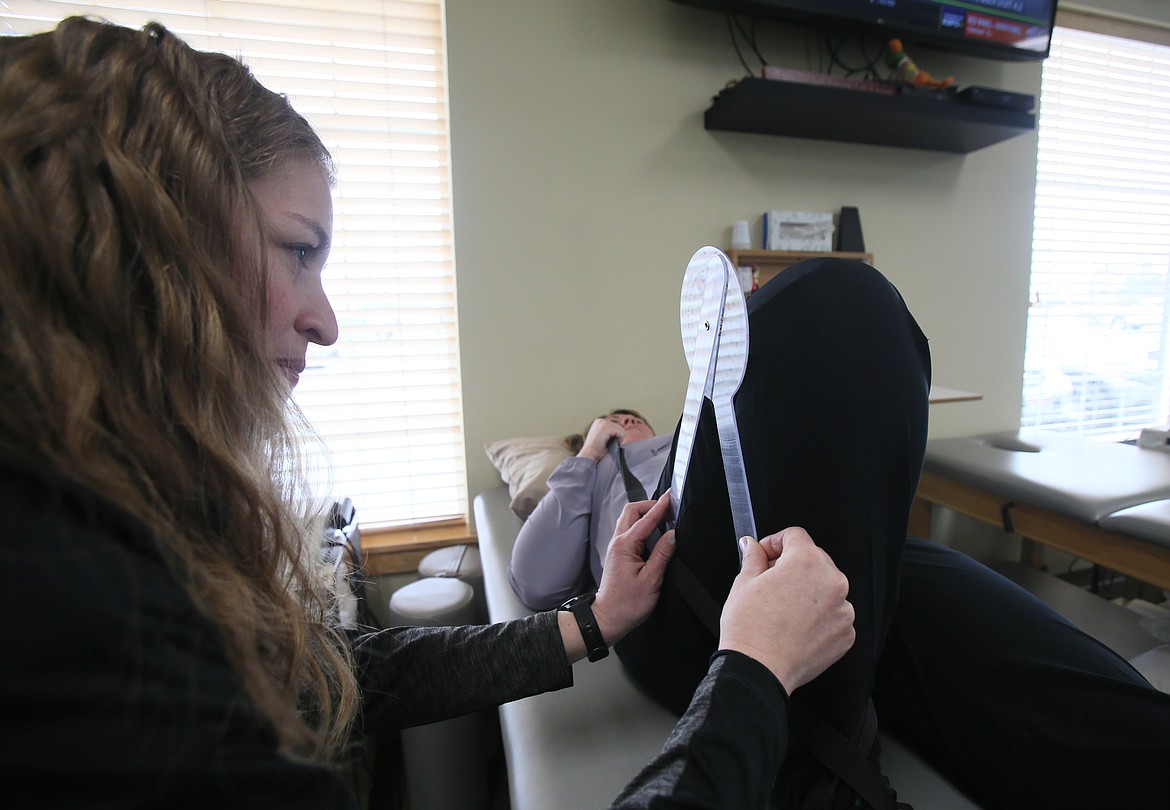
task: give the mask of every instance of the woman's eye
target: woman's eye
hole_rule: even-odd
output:
[[[318,253],[318,248],[311,245],[296,244],[292,245],[288,245],[287,248],[293,256],[299,266],[306,267],[309,263]]]

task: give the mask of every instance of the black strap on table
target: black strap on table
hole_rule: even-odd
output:
[[[811,712],[801,712],[794,720],[800,728],[799,741],[820,763],[849,787],[873,810],[909,809],[909,805],[896,802],[896,795],[876,764],[866,755],[876,743],[877,717],[870,699],[866,705],[857,743],[851,743],[836,729]],[[675,556],[667,567],[667,576],[687,604],[715,639],[719,639],[719,622],[722,609],[685,563]],[[646,490],[627,465],[619,439],[613,438],[607,444],[607,452],[613,457],[621,472],[629,502],[647,500]],[[807,798],[806,807],[832,807],[834,789],[827,782]],[[647,545],[651,546],[660,534],[657,528]]]

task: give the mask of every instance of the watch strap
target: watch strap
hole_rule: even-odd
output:
[[[588,661],[593,662],[601,660],[609,654],[609,649],[598,626],[592,607],[596,595],[591,593],[574,597],[563,604],[559,609],[571,612],[576,621],[586,647]]]

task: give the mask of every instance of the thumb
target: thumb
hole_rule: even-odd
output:
[[[665,577],[665,571],[669,562],[675,551],[676,546],[673,529],[662,535],[654,546],[650,553],[643,570],[643,575],[648,577],[650,581],[660,584]]]
[[[750,536],[745,536],[739,539],[742,556],[741,573],[756,576],[768,568],[768,557],[758,542]]]

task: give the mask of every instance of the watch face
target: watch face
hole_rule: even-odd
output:
[[[581,604],[591,604],[595,598],[595,594],[589,593],[576,596],[569,599],[561,606],[560,610],[570,610],[574,607]]]

